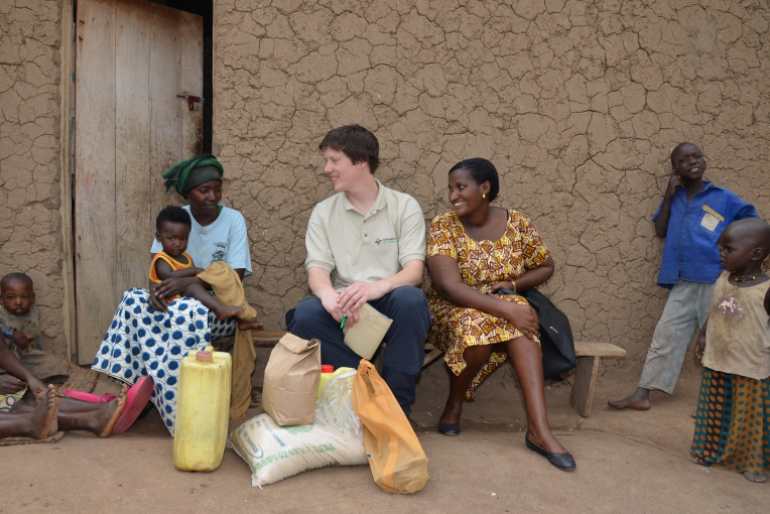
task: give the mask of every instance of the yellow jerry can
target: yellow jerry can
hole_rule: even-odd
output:
[[[210,472],[215,470],[220,466],[225,449],[228,429],[231,392],[232,356],[227,353],[213,351],[213,347],[209,346],[205,351],[191,352],[182,359],[179,380],[174,440],[174,465],[178,470]]]

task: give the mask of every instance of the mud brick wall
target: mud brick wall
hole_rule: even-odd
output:
[[[35,284],[36,302],[41,312],[43,348],[65,355],[67,350],[63,327],[64,282],[62,276],[63,242],[61,225],[60,106],[59,82],[60,76],[61,4],[57,1],[35,0],[31,1],[3,0],[0,4],[0,276],[13,271],[25,272],[31,276]]]
[[[317,146],[329,128],[355,122],[372,129],[379,138],[383,163],[376,175],[384,184],[417,197],[427,220],[450,208],[445,195],[447,170],[457,161],[478,155],[492,160],[501,172],[502,190],[497,205],[519,209],[532,219],[552,252],[558,271],[543,289],[569,314],[577,338],[612,342],[629,350],[629,358],[609,365],[619,372],[639,371],[668,292],[655,285],[663,242],[655,238],[651,219],[670,175],[669,152],[681,140],[699,143],[710,161],[706,177],[755,203],[764,219],[770,218],[770,30],[768,1],[648,1],[533,0],[499,1],[427,0],[216,0],[215,11],[214,142],[229,179],[225,201],[247,216],[255,275],[246,281],[248,293],[270,328],[283,327],[283,313],[308,293],[303,265],[305,225],[314,204],[332,193]]]

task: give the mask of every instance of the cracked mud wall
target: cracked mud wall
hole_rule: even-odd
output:
[[[61,2],[54,0],[4,0],[0,5],[0,276],[13,271],[25,272],[34,280],[36,303],[41,310],[42,347],[64,356],[67,351],[64,329],[64,296],[61,203],[60,127],[61,115],[59,84],[60,80]]]
[[[385,185],[412,194],[421,204],[427,221],[450,208],[445,193],[447,171],[459,159],[480,156],[491,159],[501,173],[501,193],[496,205],[516,208],[530,217],[554,255],[557,271],[544,289],[569,316],[577,339],[611,342],[628,349],[628,359],[608,362],[608,368],[628,374],[639,371],[668,292],[655,285],[664,242],[655,238],[651,220],[670,176],[669,151],[685,139],[699,144],[710,161],[706,177],[756,205],[763,218],[770,219],[770,163],[770,7],[767,0],[733,1],[519,0],[515,1],[411,0],[219,0],[215,1],[214,149],[224,163],[228,180],[225,201],[246,215],[255,274],[246,281],[247,293],[271,329],[283,326],[283,313],[308,293],[303,265],[305,227],[313,205],[332,193],[317,146],[329,128],[355,122],[372,129],[380,140],[382,164],[376,175]],[[698,370],[688,357],[688,369]]]

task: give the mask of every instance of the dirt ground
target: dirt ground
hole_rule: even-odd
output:
[[[433,431],[445,393],[441,368],[433,365],[420,382],[412,417],[422,425],[418,435],[430,460],[430,481],[422,492],[406,497],[383,492],[373,483],[368,467],[339,467],[307,472],[261,489],[252,488],[249,467],[231,450],[227,450],[221,468],[212,474],[179,473],[172,464],[172,441],[155,411],[135,424],[128,432],[102,441],[88,434],[70,432],[58,443],[1,448],[4,490],[0,513],[53,512],[245,512],[284,513],[317,512],[346,513],[398,511],[428,513],[483,512],[702,513],[719,512],[766,513],[770,502],[770,484],[752,484],[736,473],[696,466],[688,458],[694,424],[691,415],[697,394],[698,380],[681,380],[675,396],[653,394],[653,409],[647,412],[619,412],[606,407],[606,400],[634,391],[635,383],[599,383],[592,416],[583,419],[568,406],[569,384],[552,384],[547,392],[549,416],[559,438],[575,457],[579,467],[572,473],[561,472],[524,446],[523,411],[520,392],[498,380],[480,388],[475,402],[466,405],[460,437],[448,438]],[[113,385],[100,381],[96,388],[108,388]]]

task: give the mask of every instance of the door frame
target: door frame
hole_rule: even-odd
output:
[[[76,0],[62,0],[62,13],[61,17],[62,31],[61,44],[59,50],[61,60],[59,88],[60,96],[60,132],[61,136],[60,161],[61,176],[60,181],[60,189],[61,199],[60,204],[62,247],[63,314],[63,331],[66,344],[66,355],[71,362],[77,362],[75,279],[74,242],[73,232],[74,214],[73,196],[74,152],[74,119],[75,41],[76,34],[75,23]]]

